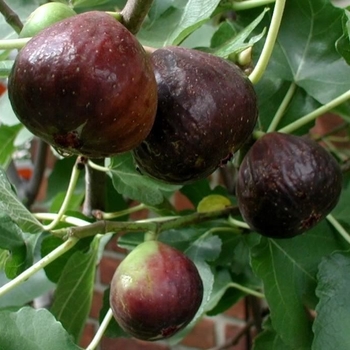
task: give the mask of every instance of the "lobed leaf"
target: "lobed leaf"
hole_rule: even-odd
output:
[[[143,27],[138,34],[139,40],[145,45],[156,47],[159,47],[179,44],[189,35],[209,20],[220,1],[221,0],[191,0],[187,1],[181,0],[177,0],[170,2],[163,3],[163,0],[156,0],[153,5],[149,20],[144,23]]]
[[[109,174],[111,175],[114,188],[120,193],[131,199],[153,206],[157,205],[163,202],[165,196],[180,188],[180,186],[167,184],[153,179],[145,175],[141,175],[136,169],[131,153],[129,152],[120,155],[111,159],[110,171]]]
[[[314,0],[310,1],[300,0],[291,0],[286,2],[285,9],[274,54],[269,63],[268,73],[273,77],[293,81],[321,104],[325,104],[350,89],[350,68],[336,50],[335,43],[343,33],[342,24],[343,9],[334,7],[329,0]]]
[[[310,349],[313,337],[310,319],[304,306],[314,307],[317,301],[314,294],[317,281],[316,275],[318,266],[323,257],[336,250],[345,249],[345,244],[328,224],[327,222],[323,221],[313,229],[300,236],[289,239],[274,240],[265,238],[257,245],[251,249],[251,255],[253,270],[262,279],[264,286],[264,293],[271,311],[271,323],[277,334],[285,344],[293,349]]]
[[[313,329],[315,336],[312,345],[312,350],[323,350],[334,349],[345,350],[349,348],[350,340],[350,336],[349,332],[350,326],[350,316],[348,311],[350,307],[350,301],[348,297],[348,293],[350,286],[350,282],[348,277],[350,273],[350,252],[343,253],[337,252],[321,260],[317,276],[318,280],[318,285],[316,289],[316,294],[319,299],[316,309],[316,318],[313,325]]]
[[[17,311],[4,310],[0,312],[0,343],[2,348],[8,350],[17,350],[21,349],[32,350],[77,350],[82,349],[74,343],[69,335],[62,326],[47,309],[34,309],[30,307],[24,307]]]
[[[62,324],[69,334],[77,341],[79,340],[83,330],[90,310],[92,299],[98,251],[98,239],[95,239],[89,252],[85,253],[78,251],[73,254],[67,262],[59,279],[55,293],[54,301],[50,310]]]
[[[11,185],[7,179],[5,171],[0,168],[0,212],[6,213],[24,232],[34,233],[38,233],[43,231],[43,226],[34,216],[19,200],[16,195],[13,191]]]

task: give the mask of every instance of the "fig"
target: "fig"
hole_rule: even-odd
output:
[[[265,236],[273,238],[290,238],[308,231],[328,215],[338,202],[342,187],[342,173],[339,165],[333,156],[318,143],[304,136],[289,135],[277,132],[272,132],[266,134],[256,141],[245,156],[239,169],[236,187],[236,193],[240,212],[250,228]]]
[[[56,2],[50,2],[40,6],[36,9],[30,14],[21,31],[19,37],[23,38],[27,37],[31,37],[37,34],[42,30],[59,21],[76,15],[76,12],[69,6],[65,4]]]
[[[197,269],[193,262],[181,252],[172,247],[157,241],[146,241],[137,246],[121,263],[116,270],[111,282],[110,291],[110,304],[114,317],[121,327],[125,331],[136,338],[149,341],[153,341],[168,338],[183,328],[192,320],[199,308],[203,297],[203,284]]]
[[[9,77],[8,88],[9,97],[14,111],[20,121],[35,135],[41,138],[65,155],[76,154],[94,158],[109,157],[129,150],[137,146],[149,133],[154,121],[157,104],[157,86],[150,60],[142,46],[134,36],[120,23],[109,14],[97,11],[90,11],[60,21],[43,30],[29,41],[17,56]]]
[[[258,113],[256,95],[253,86],[245,74],[233,63],[208,53],[182,47],[166,47],[154,51],[151,56],[158,87],[158,105],[156,117],[152,130],[145,140],[133,150],[134,159],[141,172],[159,180],[169,183],[180,184],[190,183],[208,176],[221,165],[225,164],[250,136],[256,123]]]

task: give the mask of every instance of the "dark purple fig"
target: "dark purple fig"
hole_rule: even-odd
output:
[[[116,320],[125,331],[136,338],[151,341],[158,340],[170,337],[183,328],[192,320],[199,308],[203,297],[203,284],[197,269],[193,262],[181,252],[163,243],[155,241],[147,241],[136,247],[121,263],[116,270],[111,282],[110,293],[110,305]]]
[[[17,56],[9,80],[8,91],[13,110],[21,122],[34,134],[65,153],[80,154],[89,157],[106,157],[130,150],[138,145],[149,133],[153,124],[157,103],[157,87],[151,63],[144,49],[134,36],[120,23],[107,13],[91,11],[62,20],[45,29],[30,40]]]
[[[287,238],[296,236],[312,228],[330,213],[337,203],[342,189],[342,175],[340,167],[334,158],[321,146],[309,138],[275,132],[266,134],[255,142],[244,158],[239,170],[236,189],[237,198],[240,211],[247,224],[254,230],[265,236],[273,238]]]
[[[188,183],[208,176],[216,169],[227,162],[234,152],[238,150],[251,134],[256,123],[258,111],[255,91],[247,76],[235,65],[221,58],[201,51],[179,47],[168,47],[156,50],[151,56],[158,86],[158,106],[156,118],[153,128],[144,142],[133,151],[136,163],[142,172],[165,182],[179,184]]]

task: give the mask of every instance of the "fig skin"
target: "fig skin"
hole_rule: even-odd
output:
[[[239,209],[243,217],[252,230],[271,238],[290,238],[308,231],[328,215],[338,202],[342,187],[342,175],[340,167],[332,155],[316,142],[308,138],[294,135],[273,132],[264,135],[254,143],[244,158],[239,170],[236,188]]]
[[[19,35],[20,38],[31,37],[38,34],[42,30],[59,21],[76,15],[75,11],[72,8],[65,4],[56,2],[50,2],[40,6],[30,14],[21,31]]]
[[[154,125],[148,137],[133,152],[135,161],[141,172],[167,183],[181,184],[190,183],[208,176],[220,166],[224,165],[243,144],[251,134],[255,126],[258,114],[256,96],[253,86],[247,77],[236,65],[216,56],[196,50],[179,47],[168,47],[155,50],[151,56],[158,87],[158,107]]]
[[[13,110],[21,122],[34,134],[64,153],[82,155],[93,158],[108,157],[127,151],[137,146],[149,133],[154,121],[157,104],[157,87],[151,63],[143,47],[129,31],[109,14],[97,11],[90,11],[62,20],[45,29],[30,40],[17,56],[9,78],[8,91]]]
[[[169,338],[182,329],[192,320],[200,306],[203,296],[203,284],[197,269],[193,262],[181,252],[163,243],[156,241],[146,241],[135,248],[121,263],[116,270],[111,282],[110,293],[110,304],[114,317],[124,331],[139,339],[152,341]]]

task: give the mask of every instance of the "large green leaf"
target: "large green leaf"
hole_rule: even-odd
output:
[[[342,25],[342,18],[344,10],[333,6],[329,0],[287,0],[286,5],[274,55],[269,64],[269,75],[294,82],[320,103],[324,104],[350,89],[350,68],[336,50],[335,45],[338,38],[343,34]]]
[[[24,307],[17,311],[12,311],[8,310],[0,311],[0,339],[1,349],[12,350],[26,349],[27,350],[77,350],[82,349],[73,342],[69,334],[65,331],[60,322],[58,322],[50,312],[44,309],[40,309],[36,310],[29,307]]]
[[[73,254],[65,266],[58,282],[51,311],[62,324],[69,334],[73,336],[76,341],[78,341],[82,333],[90,310],[93,292],[98,252],[98,238],[91,244],[91,250],[86,253],[78,251]]]
[[[323,221],[313,229],[301,236],[282,240],[262,239],[260,243],[252,248],[251,252],[253,269],[262,280],[264,285],[264,292],[271,311],[271,321],[274,329],[283,342],[293,350],[310,349],[312,341],[311,321],[305,310],[305,306],[314,307],[317,301],[314,294],[317,281],[316,276],[318,265],[322,258],[336,250],[346,249],[345,243],[327,222]]]
[[[291,348],[285,344],[277,334],[273,327],[272,327],[270,318],[268,318],[266,322],[264,324],[264,331],[258,335],[254,341],[254,343],[253,350],[288,350],[292,350],[292,348]]]
[[[157,205],[163,202],[165,195],[168,195],[172,192],[180,188],[180,186],[166,184],[141,174],[137,171],[131,154],[129,152],[120,155],[111,159],[110,172],[115,189],[120,193],[131,199],[137,200],[143,203],[153,206]]]
[[[19,200],[16,195],[13,191],[9,182],[6,176],[5,171],[0,168],[0,212],[6,213],[24,232],[34,233],[38,233],[43,231],[43,227],[41,224],[33,215]]]
[[[190,34],[197,29],[210,18],[220,1],[221,0],[178,0],[170,1],[156,0],[153,5],[149,15],[138,35],[139,40],[145,45],[156,47],[161,47],[167,45],[176,45],[180,43]]]
[[[350,11],[346,10],[345,10],[342,23],[343,23],[343,35],[337,40],[336,44],[336,48],[338,52],[342,55],[346,62],[350,65]]]
[[[350,272],[350,252],[345,253],[335,253],[330,256],[323,259],[319,267],[318,278],[318,284],[316,293],[319,298],[319,302],[316,308],[316,312],[317,316],[314,323],[313,328],[315,336],[312,346],[312,350],[326,350],[330,349],[345,350],[349,349],[350,339],[350,316],[349,312],[350,304],[350,300],[348,294],[350,287],[350,282],[349,278]]]

